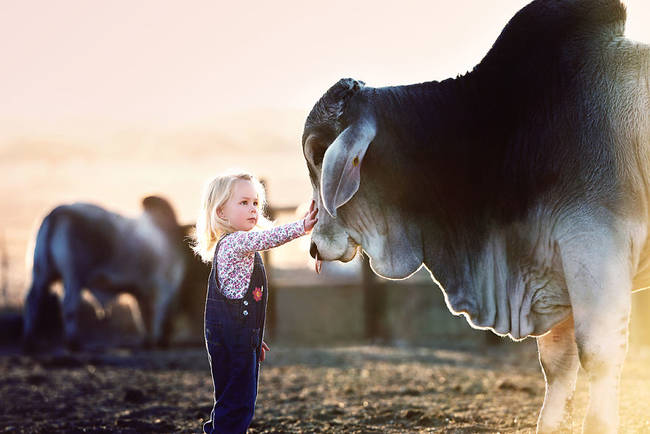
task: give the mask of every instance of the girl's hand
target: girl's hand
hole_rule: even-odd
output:
[[[308,212],[304,218],[304,228],[306,234],[310,233],[313,228],[318,220],[316,217],[318,210],[315,206],[315,202],[313,199]]]
[[[270,351],[270,349],[267,344],[263,341],[262,344],[261,348],[261,352],[259,361],[262,362],[265,360],[265,355],[266,351]]]

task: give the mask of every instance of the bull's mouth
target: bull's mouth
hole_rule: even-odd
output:
[[[347,245],[344,251],[340,256],[336,257],[329,258],[320,251],[318,247],[314,241],[312,241],[310,251],[310,255],[314,258],[318,260],[329,261],[327,262],[339,261],[345,263],[353,260],[356,256],[361,246],[357,243],[352,238],[348,236]]]
[[[350,261],[354,259],[360,249],[360,245],[355,242],[351,237],[348,237],[348,247],[344,253],[338,260],[345,263]]]

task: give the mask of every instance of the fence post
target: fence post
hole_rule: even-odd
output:
[[[272,265],[270,250],[266,250],[262,252],[262,257],[265,267],[267,278],[267,295],[268,293],[266,320],[266,328],[269,336],[273,337],[275,332],[277,323],[276,312],[276,300],[277,300],[274,289],[272,291],[273,283],[273,263]],[[266,213],[268,218],[273,222],[276,217],[276,211],[271,205],[267,206]],[[264,187],[266,194],[266,201],[269,205],[269,192],[268,184],[265,179],[260,179],[260,181]]]
[[[386,311],[387,299],[386,291],[383,285],[379,285],[369,263],[369,258],[364,253],[362,256],[362,279],[363,301],[365,337],[374,342],[385,342],[389,340],[388,328],[386,323],[387,319]]]

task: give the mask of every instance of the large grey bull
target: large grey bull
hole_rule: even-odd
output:
[[[360,247],[367,253],[376,274],[399,280],[425,266],[444,293],[451,313],[463,315],[475,328],[487,328],[516,340],[536,336],[547,391],[537,427],[542,432],[569,428],[569,408],[579,365],[587,371],[592,399],[582,428],[590,432],[615,432],[618,422],[618,383],[626,352],[631,291],[650,285],[648,230],[650,215],[649,47],[627,40],[623,35],[626,12],[617,0],[537,0],[522,9],[509,22],[487,55],[470,73],[450,80],[376,89],[352,79],[341,79],[317,102],[305,122],[303,149],[319,211],[312,237],[311,254],[323,260],[351,261]]]
[[[37,234],[32,273],[32,283],[26,298],[24,316],[23,338],[27,349],[34,348],[37,326],[40,318],[45,314],[47,295],[52,283],[58,280],[63,281],[63,320],[66,342],[73,349],[80,347],[79,311],[82,291],[86,287],[103,306],[120,293],[131,293],[138,302],[146,331],[146,343],[167,344],[172,330],[171,315],[178,306],[202,319],[202,309],[199,313],[194,307],[201,304],[208,268],[199,265],[188,244],[187,236],[190,226],[180,226],[169,203],[158,197],[148,197],[143,200],[143,213],[137,219],[127,218],[94,205],[85,203],[58,206],[45,217]]]

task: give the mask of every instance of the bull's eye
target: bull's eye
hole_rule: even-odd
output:
[[[314,166],[318,166],[322,163],[327,146],[319,139],[311,138],[308,143],[309,151],[311,155],[311,159]]]
[[[359,160],[358,156],[355,156],[353,160],[353,165],[354,167],[358,166],[359,162]]]

